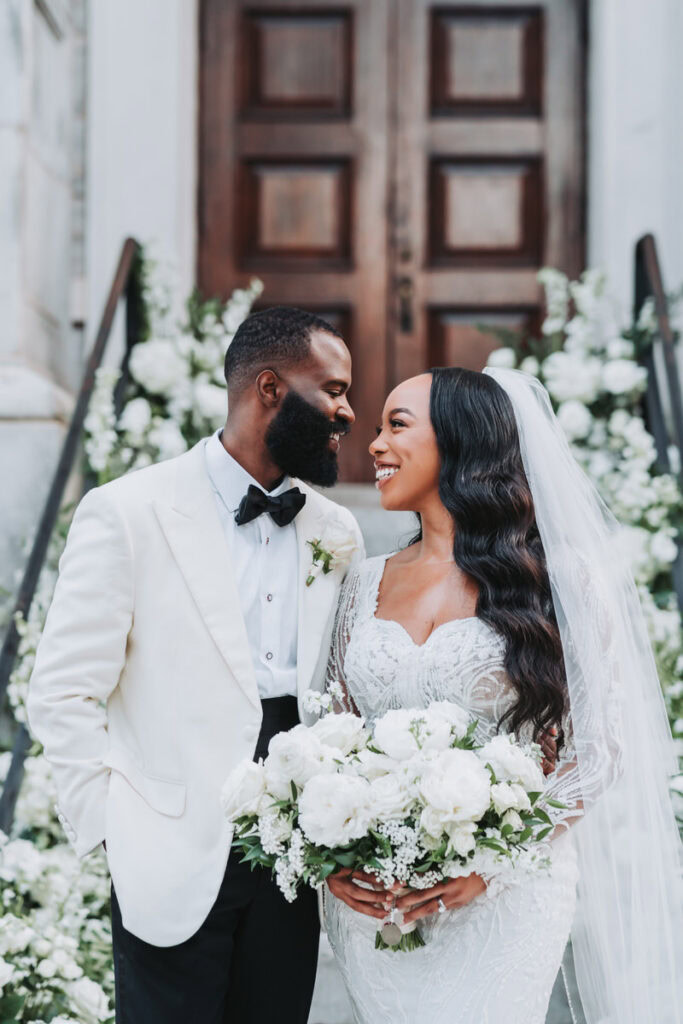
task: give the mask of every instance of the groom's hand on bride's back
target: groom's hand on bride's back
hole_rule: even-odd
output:
[[[382,887],[378,886],[377,879],[370,875],[349,869],[343,869],[327,878],[327,883],[334,896],[344,902],[354,910],[379,919],[385,919],[387,915],[387,909],[391,904],[393,900],[392,894],[388,892]]]
[[[542,764],[542,768],[544,775],[548,776],[555,770],[557,759],[557,744],[556,740],[557,730],[554,726],[549,732],[542,733],[539,739],[539,743],[544,755]]]

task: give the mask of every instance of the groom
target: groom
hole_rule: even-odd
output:
[[[360,559],[363,539],[352,515],[301,482],[330,486],[336,481],[338,446],[355,418],[346,396],[351,383],[351,355],[337,331],[324,320],[300,310],[280,307],[253,314],[239,327],[225,359],[230,411],[224,428],[182,456],[129,475],[87,493],[75,514],[30,686],[28,708],[30,723],[52,764],[58,791],[60,821],[80,857],[105,842],[112,879],[112,916],[118,1023],[123,1024],[234,1024],[306,1024],[314,982],[319,931],[315,892],[306,889],[289,905],[265,870],[252,871],[230,852],[231,830],[221,812],[219,796],[224,779],[241,759],[265,756],[271,736],[299,722],[303,692],[322,683],[342,567],[305,585],[311,563],[309,544],[328,526],[354,539]]]

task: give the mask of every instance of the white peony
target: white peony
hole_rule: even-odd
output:
[[[221,804],[226,817],[232,821],[244,815],[257,813],[262,797],[266,791],[266,775],[263,765],[249,760],[245,758],[235,767],[226,780],[222,788],[220,796]]]
[[[131,353],[129,367],[132,377],[149,392],[156,395],[166,395],[178,381],[187,376],[188,368],[171,340],[163,339],[151,339],[134,346]]]
[[[427,769],[419,783],[419,792],[426,805],[439,815],[443,823],[469,821],[475,821],[481,818],[490,805],[491,790],[489,773],[473,752],[456,748],[442,751]]]
[[[118,422],[119,429],[125,432],[130,443],[137,445],[143,441],[145,433],[151,424],[152,414],[150,404],[144,397],[136,397],[127,402],[122,412]]]
[[[487,364],[492,367],[507,369],[512,369],[516,367],[517,359],[514,349],[507,347],[499,347],[491,352],[488,357]]]
[[[317,721],[310,729],[317,739],[323,744],[333,748],[337,756],[345,756],[353,751],[366,746],[368,735],[364,727],[364,719],[354,714],[346,712],[337,714],[328,714]]]
[[[370,783],[370,790],[369,803],[373,819],[380,821],[399,820],[405,817],[415,797],[413,788],[408,785],[406,779],[399,773],[393,773],[378,777]]]
[[[449,746],[451,734],[450,723],[438,713],[430,714],[430,709],[401,708],[388,711],[375,723],[374,736],[375,745],[390,757],[400,761],[413,757],[421,751],[442,750]]]
[[[370,798],[370,785],[364,778],[343,774],[315,775],[307,782],[299,799],[299,825],[309,840],[316,844],[331,847],[344,845],[365,835],[371,821]]]
[[[527,792],[541,792],[544,787],[544,779],[540,768],[534,759],[520,748],[508,734],[499,734],[487,742],[481,749],[477,751],[477,755],[483,764],[490,764],[498,782],[508,781],[520,783]]]
[[[608,362],[603,366],[602,381],[604,389],[615,395],[629,394],[643,389],[647,382],[647,370],[630,359],[619,358]]]
[[[97,983],[86,977],[83,977],[69,984],[67,991],[72,1011],[79,1016],[79,1020],[84,1024],[95,1024],[108,1018],[111,1014],[107,996]]]
[[[451,728],[453,736],[461,740],[467,732],[471,719],[469,714],[462,708],[458,705],[450,701],[438,701],[430,704],[427,710],[428,714],[428,721],[441,718],[447,722]]]
[[[335,771],[334,754],[333,748],[322,744],[315,735],[313,730],[301,724],[286,732],[279,733],[270,741],[268,755],[264,763],[267,789],[282,800],[291,796],[291,781],[301,788],[317,773]]]
[[[569,400],[561,404],[557,412],[557,418],[565,434],[570,442],[586,438],[592,429],[593,418],[590,412],[584,404],[575,400]]]

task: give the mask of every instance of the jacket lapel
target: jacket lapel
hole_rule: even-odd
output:
[[[204,440],[178,460],[175,492],[172,506],[161,502],[154,502],[155,512],[176,561],[210,634],[240,687],[256,707],[260,708],[258,689],[231,558],[216,507],[215,499],[205,466]]]
[[[298,545],[298,582],[297,689],[300,698],[309,687],[315,669],[321,654],[321,647],[328,634],[327,627],[330,616],[333,612],[339,584],[339,573],[334,571],[326,575],[320,573],[308,588],[305,583],[312,563],[312,551],[307,542],[319,536],[324,524],[324,513],[315,491],[295,479],[293,483],[305,491],[307,498],[305,505],[295,520]]]

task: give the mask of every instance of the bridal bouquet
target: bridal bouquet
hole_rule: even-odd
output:
[[[521,866],[535,870],[549,863],[536,845],[551,832],[553,824],[543,805],[562,806],[543,796],[542,752],[535,743],[524,747],[505,733],[480,746],[474,740],[476,722],[454,703],[436,702],[423,709],[388,710],[369,730],[363,718],[347,712],[325,714],[311,727],[300,725],[273,738],[265,762],[241,761],[226,781],[222,794],[223,811],[235,827],[233,844],[242,850],[245,860],[271,869],[285,898],[292,902],[301,883],[318,887],[333,873],[345,867],[374,875],[382,885],[427,889],[447,878],[477,873],[489,879]],[[411,950],[425,944],[413,922],[404,926],[399,915],[392,914],[377,934],[376,948]],[[321,711],[332,702],[329,695],[307,694],[308,707]]]

